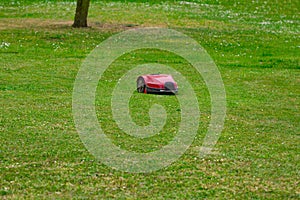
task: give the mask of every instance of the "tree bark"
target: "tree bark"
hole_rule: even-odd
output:
[[[90,1],[91,0],[77,0],[76,12],[75,13],[74,22],[72,26],[78,28],[82,27],[86,27],[88,26],[87,21],[88,12]]]

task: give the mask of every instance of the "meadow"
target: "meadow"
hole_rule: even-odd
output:
[[[0,199],[67,199],[71,198],[86,199],[289,199],[300,199],[299,165],[300,139],[300,39],[299,34],[300,28],[299,3],[295,1],[244,1],[227,0],[157,1],[123,1],[111,0],[91,2],[88,21],[90,28],[76,29],[71,27],[76,5],[73,1],[36,0],[32,1],[20,0],[1,0],[0,5],[0,100],[1,104],[0,121]],[[148,95],[134,92],[130,102],[132,117],[137,124],[145,125],[149,123],[149,109],[153,103],[159,103],[165,107],[168,114],[167,124],[159,135],[146,140],[135,139],[119,130],[112,118],[110,100],[110,93],[122,75],[134,65],[146,63],[157,62],[168,65],[181,72],[189,81],[197,95],[201,112],[198,133],[193,143],[181,158],[164,169],[150,173],[131,173],[115,170],[96,160],[83,145],[74,124],[72,112],[72,99],[73,85],[78,71],[83,61],[98,44],[113,35],[125,30],[142,27],[164,27],[179,31],[194,39],[205,48],[218,67],[223,80],[226,92],[227,111],[224,128],[213,153],[203,158],[198,158],[199,150],[209,124],[211,104],[208,90],[203,80],[184,59],[171,53],[152,49],[131,52],[118,58],[106,72],[98,86],[96,102],[99,123],[115,144],[130,151],[147,152],[156,150],[167,144],[176,133],[180,118],[176,96]]]

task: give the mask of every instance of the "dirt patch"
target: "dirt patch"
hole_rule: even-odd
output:
[[[37,29],[42,30],[40,29],[49,30],[54,30],[61,29],[72,28],[73,21],[61,21],[45,19],[33,19],[35,18],[29,19],[17,19],[5,18],[0,21],[0,32],[1,30],[22,29],[30,29],[35,30]],[[89,23],[89,27],[87,28],[98,29],[104,32],[112,32],[130,29],[139,27],[139,25],[135,24],[115,24],[103,23],[95,21],[90,21]]]
[[[43,28],[47,29],[48,28],[67,27],[69,27],[71,26],[73,22],[71,21],[60,21],[44,19],[17,19],[5,18],[0,20],[0,30],[20,29],[24,29],[29,28],[27,29]]]
[[[41,19],[31,18],[21,19],[3,18],[0,22],[0,30],[22,29],[43,30],[55,30],[68,29],[72,29],[73,21],[62,21],[47,19]],[[123,24],[111,22],[101,22],[97,21],[89,20],[88,24],[90,24],[88,28],[100,30],[102,32],[118,32],[130,29],[141,27],[158,27],[163,28],[169,27],[169,25],[165,23],[157,24],[146,23],[142,24],[135,24],[133,23]],[[206,20],[202,22],[198,22],[194,24],[190,22],[190,24],[186,23],[185,26],[187,28],[193,28],[198,27],[214,29],[222,29],[225,25],[222,23],[217,23],[214,21]],[[180,27],[182,26],[177,26]]]

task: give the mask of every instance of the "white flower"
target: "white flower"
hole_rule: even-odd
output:
[[[3,42],[0,44],[0,48],[5,48],[5,49],[9,47],[10,45],[11,44],[7,42]]]

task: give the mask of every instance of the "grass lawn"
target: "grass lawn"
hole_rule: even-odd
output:
[[[299,4],[295,1],[227,1],[209,0],[175,1],[92,1],[89,14],[89,28],[83,29],[71,28],[76,3],[68,1],[50,1],[1,0],[0,5],[0,144],[0,199],[31,199],[52,198],[57,199],[76,198],[99,199],[113,198],[126,199],[269,199],[300,199],[299,169],[300,135],[300,27]],[[198,98],[201,114],[198,132],[193,143],[181,158],[166,168],[150,173],[129,173],[115,170],[96,160],[83,145],[75,128],[72,113],[72,99],[73,85],[78,71],[84,59],[98,44],[113,34],[137,27],[164,27],[174,29],[187,35],[199,42],[213,58],[221,73],[226,91],[227,113],[224,128],[212,155],[199,159],[198,154],[209,124],[211,107],[208,89],[203,80],[183,58],[170,53],[152,49],[135,51],[121,56],[107,69],[98,85],[96,103],[97,115],[102,128],[115,144],[127,150],[139,152],[148,152],[156,150],[167,144],[176,133],[180,117],[176,96],[164,96],[133,93],[129,106],[134,121],[141,125],[147,125],[150,120],[148,112],[152,104],[159,103],[164,106],[168,115],[167,124],[159,135],[144,140],[131,137],[119,130],[111,115],[110,93],[122,75],[134,65],[146,63],[157,62],[170,66],[182,73],[191,84]]]

